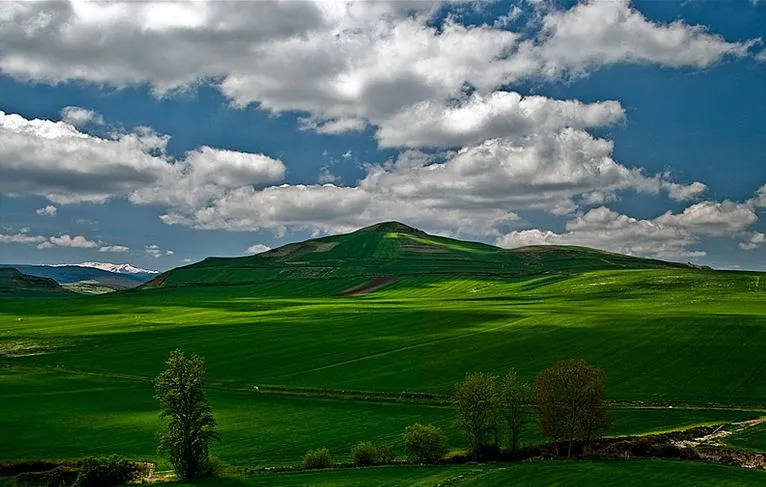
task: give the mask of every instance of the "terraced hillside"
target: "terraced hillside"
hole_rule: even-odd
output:
[[[178,347],[207,357],[211,397],[223,438],[213,451],[229,464],[248,466],[296,464],[307,449],[327,446],[338,459],[348,459],[350,445],[366,440],[390,444],[401,455],[401,429],[417,421],[442,425],[454,450],[465,448],[463,437],[451,427],[454,411],[442,403],[468,371],[504,372],[513,367],[527,380],[559,359],[578,356],[606,370],[616,435],[660,431],[762,416],[766,388],[766,275],[758,273],[713,271],[578,248],[531,248],[507,251],[490,246],[430,236],[396,224],[384,224],[347,235],[309,241],[258,256],[236,259],[213,259],[166,273],[147,287],[108,295],[42,299],[0,298],[0,430],[15,441],[0,441],[0,459],[71,458],[92,454],[121,453],[132,458],[163,462],[156,456],[157,407],[150,387],[169,351]],[[527,444],[541,441],[532,427],[524,439]],[[349,482],[368,486],[364,478],[349,472]],[[382,478],[397,477],[388,470],[380,470]],[[551,478],[567,478],[568,472],[559,471]],[[582,479],[588,468],[570,478]],[[661,471],[668,465],[648,463]]]
[[[258,255],[235,258],[208,258],[201,262],[173,270],[158,277],[147,287],[164,287],[200,284],[262,283],[267,281],[360,278],[394,278],[410,276],[462,276],[506,278],[566,272],[571,273],[589,270],[624,269],[676,268],[684,265],[626,256],[581,247],[537,246],[508,250],[477,242],[469,242],[431,235],[398,222],[388,222],[375,225],[344,235],[335,235],[288,245]]]

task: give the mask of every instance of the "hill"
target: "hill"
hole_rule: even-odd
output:
[[[69,294],[69,292],[63,288],[53,279],[27,275],[14,268],[0,268],[0,296],[50,295],[53,294]]]
[[[52,279],[59,284],[63,285],[79,283],[85,281],[116,290],[134,288],[154,278],[157,274],[147,273],[119,273],[97,268],[80,265],[18,265],[12,264],[0,266],[1,267],[12,267],[27,275]]]
[[[509,250],[482,243],[465,241],[432,235],[398,222],[385,222],[358,230],[349,234],[335,235],[289,244],[258,255],[233,258],[208,258],[201,262],[169,271],[151,282],[145,287],[165,287],[201,284],[238,284],[288,280],[353,278],[370,280],[369,286],[378,287],[397,278],[409,276],[479,276],[491,278],[523,277],[547,273],[567,273],[615,269],[638,269],[686,267],[686,265],[626,256],[582,247],[564,246],[534,246]]]

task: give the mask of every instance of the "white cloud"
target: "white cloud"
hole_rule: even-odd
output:
[[[567,222],[565,233],[558,233],[536,229],[513,231],[497,239],[498,246],[509,248],[531,245],[553,244],[560,245],[582,245],[626,254],[665,258],[697,257],[705,255],[704,251],[695,249],[701,236],[713,236],[718,237],[746,235],[745,230],[758,219],[747,205],[727,201],[721,202],[706,201],[691,206],[677,214],[668,212],[652,220],[641,220],[617,213],[605,207],[596,208]],[[752,234],[748,243],[759,244],[759,238]]]
[[[705,29],[678,21],[666,24],[649,21],[626,0],[584,2],[568,10],[544,11],[539,30],[530,37],[498,25],[463,26],[449,19],[438,27],[429,25],[438,2],[186,2],[182,3],[148,2],[3,2],[0,18],[4,27],[0,34],[0,71],[14,78],[52,83],[74,80],[117,86],[150,84],[158,94],[206,82],[216,83],[221,92],[239,107],[258,102],[263,109],[276,111],[297,110],[308,112],[316,122],[316,129],[331,133],[360,129],[366,121],[374,123],[425,100],[437,103],[459,92],[467,82],[485,96],[502,85],[523,79],[584,73],[602,66],[620,63],[650,63],[673,67],[706,67],[728,56],[746,56],[753,42],[729,42]],[[510,11],[500,25],[522,14],[516,9]]]
[[[689,185],[685,185],[663,180],[662,187],[668,192],[668,196],[675,201],[685,201],[694,199],[699,196],[707,190],[707,186],[700,182],[694,182]]]
[[[17,233],[15,234],[0,234],[0,243],[11,244],[36,244],[44,242],[47,238],[42,236],[37,235],[35,236],[24,233]]]
[[[485,140],[502,137],[516,139],[544,132],[556,132],[567,127],[580,128],[600,127],[613,124],[624,119],[624,110],[618,102],[614,101],[586,104],[576,100],[561,101],[539,96],[522,97],[518,92],[496,91],[485,97],[475,93],[455,106],[446,106],[440,102],[425,101],[406,108],[381,122],[376,137],[382,147],[456,147],[479,143]]]
[[[99,248],[99,252],[105,252],[120,253],[129,252],[130,248],[126,246],[116,245],[107,245]]]
[[[161,249],[157,244],[151,244],[144,247],[146,254],[151,257],[156,259],[165,256],[170,256],[174,255],[174,251],[165,249]]]
[[[68,106],[63,108],[60,113],[62,121],[76,127],[81,127],[90,124],[103,124],[104,122],[103,117],[94,111],[80,107],[72,106]]]
[[[648,63],[671,67],[693,67],[704,68],[719,61],[726,56],[742,57],[749,55],[749,50],[758,41],[728,42],[719,35],[711,34],[703,26],[691,26],[679,20],[666,24],[652,22],[630,5],[630,0],[597,1],[587,0],[566,11],[552,11],[545,15],[540,33],[533,47],[530,40],[519,50],[533,62],[539,63],[538,69],[551,77],[568,72],[580,74],[603,66],[620,63]]]
[[[56,207],[52,205],[48,205],[44,207],[37,209],[36,212],[39,215],[44,216],[48,216],[53,217],[57,215],[57,211],[58,211],[57,207]]]
[[[257,254],[266,252],[272,249],[271,248],[271,247],[259,243],[251,246],[247,248],[246,252],[250,254]]]
[[[766,244],[766,234],[759,232],[753,232],[748,234],[747,233],[745,240],[738,244],[741,249],[747,250],[751,250],[759,247]]]
[[[182,160],[172,160],[164,153],[169,137],[158,134],[147,128],[140,128],[132,132],[115,134],[110,138],[101,138],[86,134],[68,123],[43,120],[28,120],[20,116],[0,111],[0,170],[3,174],[0,184],[0,192],[12,195],[41,195],[56,203],[102,202],[112,197],[128,196],[139,203],[199,201],[220,194],[230,188],[250,184],[260,184],[281,179],[286,171],[282,162],[263,155],[232,151],[204,146],[186,153]]]
[[[81,235],[75,236],[73,237],[67,234],[62,234],[64,235],[49,237],[48,242],[54,246],[74,248],[94,248],[99,246],[98,242],[91,241]]]

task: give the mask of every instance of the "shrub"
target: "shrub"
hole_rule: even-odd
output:
[[[321,449],[309,450],[305,455],[303,461],[304,467],[310,469],[319,469],[332,467],[333,462],[332,456],[327,448],[319,448]]]
[[[208,477],[216,477],[220,476],[223,472],[225,468],[224,464],[218,457],[214,456],[208,456],[206,463],[202,471],[203,476]]]
[[[396,456],[393,448],[389,445],[381,445],[377,447],[377,457],[378,463],[383,464],[390,464],[394,462]]]
[[[373,443],[368,441],[359,443],[351,449],[351,457],[354,464],[359,467],[370,466],[378,463],[378,453],[377,449]]]
[[[405,444],[405,452],[409,460],[421,463],[436,463],[447,453],[447,446],[446,439],[441,431],[441,429],[433,425],[414,424],[405,428],[404,440]]]
[[[73,487],[111,487],[125,484],[136,479],[138,472],[138,467],[132,462],[126,459],[116,455],[106,457],[89,457],[79,463],[79,472]]]
[[[15,476],[15,480],[13,485],[24,486],[47,487],[67,487],[73,485],[78,475],[78,471],[70,467],[64,467],[60,466],[50,470],[30,472],[22,472]]]

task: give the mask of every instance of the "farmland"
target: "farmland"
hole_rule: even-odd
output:
[[[442,402],[466,373],[476,371],[503,373],[513,367],[527,380],[559,359],[580,357],[606,371],[614,425],[609,435],[637,434],[760,417],[766,390],[766,310],[761,273],[711,271],[630,258],[584,249],[528,249],[509,254],[488,246],[414,234],[392,242],[390,227],[368,237],[344,240],[331,247],[314,243],[269,257],[209,261],[168,273],[146,288],[102,296],[2,298],[0,313],[0,428],[12,441],[0,441],[0,460],[76,458],[94,454],[116,453],[166,464],[156,455],[156,433],[160,426],[151,384],[171,349],[179,348],[205,356],[208,363],[209,395],[223,436],[212,452],[231,465],[254,467],[298,463],[306,449],[327,446],[338,460],[348,459],[349,446],[364,440],[393,445],[400,455],[403,426],[416,422],[434,422],[446,431],[453,451],[466,446],[451,424],[455,413]],[[718,466],[682,466],[669,462],[642,461],[628,464],[594,463],[512,467],[515,480],[578,486],[587,475],[662,476],[671,468],[679,485],[701,485],[699,478],[717,478]],[[451,477],[463,467],[424,470],[405,468],[290,474],[298,483],[344,482],[361,485],[399,481],[406,485]],[[353,243],[349,268],[313,256]],[[354,296],[345,293],[382,274],[392,278],[380,289]],[[474,485],[500,485],[507,471],[500,468],[477,475]],[[259,474],[234,485],[290,485]],[[732,486],[760,472],[728,473]],[[542,441],[531,427],[523,441],[528,444]],[[438,265],[423,255],[440,255]],[[287,261],[297,251],[301,258]]]

